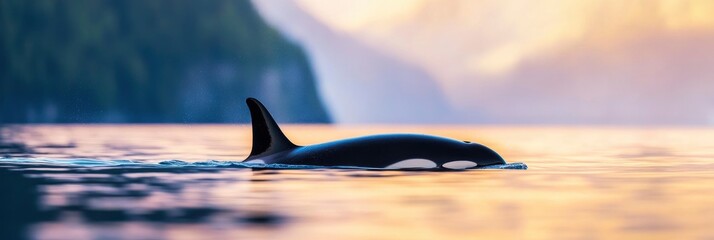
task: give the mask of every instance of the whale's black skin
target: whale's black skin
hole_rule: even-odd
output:
[[[250,156],[243,162],[257,162],[269,164],[282,164],[328,166],[343,166],[377,168],[430,168],[434,167],[445,168],[451,168],[455,162],[467,167],[484,166],[498,164],[505,164],[505,160],[494,151],[480,144],[427,135],[415,134],[392,134],[365,136],[306,146],[297,146],[287,139],[264,106],[257,99],[249,98],[246,101],[251,113],[253,132],[253,146]],[[395,164],[409,159],[414,163],[421,163],[421,166],[415,166]]]

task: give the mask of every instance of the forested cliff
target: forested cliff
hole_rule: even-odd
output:
[[[136,1],[114,0],[103,1],[85,0],[62,1],[46,0],[29,1],[21,0],[1,0],[0,8],[0,122],[248,122],[249,116],[243,100],[249,96],[259,98],[272,110],[277,120],[288,122],[330,122],[329,117],[318,95],[315,81],[309,61],[301,48],[286,39],[262,20],[249,1],[218,0],[212,1]]]

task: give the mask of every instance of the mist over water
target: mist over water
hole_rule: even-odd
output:
[[[481,1],[459,0],[445,2],[436,0],[361,1],[341,0],[329,1],[301,0],[296,1],[255,1],[257,8],[266,21],[304,46],[307,54],[314,59],[314,65],[324,96],[339,122],[370,119],[388,119],[393,110],[390,105],[375,107],[376,117],[360,111],[348,112],[361,99],[351,95],[348,86],[357,85],[379,92],[386,89],[415,104],[404,104],[404,109],[425,104],[424,112],[413,112],[422,122],[520,124],[687,125],[714,125],[714,86],[712,65],[714,61],[714,7],[710,0],[655,0],[611,1],[591,0],[573,1],[551,0],[533,2],[511,1]],[[450,115],[444,119],[431,119],[434,107],[448,106]],[[373,94],[383,101],[400,101],[378,94]],[[425,99],[436,101],[442,105],[428,105]],[[406,80],[408,89],[399,88]]]

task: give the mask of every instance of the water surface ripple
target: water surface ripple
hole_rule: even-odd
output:
[[[712,239],[711,223],[714,215],[714,130],[689,128],[538,127],[498,127],[368,126],[340,127],[321,125],[286,125],[284,131],[300,145],[377,133],[398,132],[423,133],[479,142],[492,147],[513,164],[499,167],[519,169],[529,167],[527,171],[484,169],[461,171],[385,171],[344,167],[324,168],[240,163],[250,151],[250,127],[238,125],[12,125],[0,128],[0,220],[0,233],[4,238],[69,239],[123,238],[230,239],[316,239],[444,239],[502,238],[529,239],[577,238]]]

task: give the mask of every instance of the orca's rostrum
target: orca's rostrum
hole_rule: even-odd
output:
[[[250,163],[304,165],[335,167],[335,166],[395,169],[432,169],[436,168],[453,169],[464,169],[501,164],[505,164],[504,159],[494,151],[481,144],[433,136],[416,134],[390,134],[359,137],[306,146],[299,146],[294,144],[286,137],[265,107],[257,100],[249,97],[246,101],[250,111],[252,124],[253,138],[253,144],[250,156],[243,162]]]

